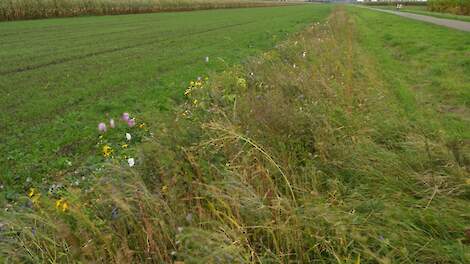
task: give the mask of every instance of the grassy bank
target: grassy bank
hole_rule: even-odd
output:
[[[259,7],[280,4],[273,1],[230,0],[129,0],[54,0],[7,0],[0,2],[0,21],[4,20],[16,20],[46,18],[57,17],[66,17],[88,15],[107,15],[130,14],[158,12],[173,11],[183,11],[207,9],[224,8]]]
[[[470,188],[468,174],[468,129],[465,125],[468,107],[468,65],[466,55],[470,46],[464,33],[351,7],[348,14],[344,8],[337,9],[326,23],[315,24],[272,50],[254,58],[239,67],[233,67],[192,84],[185,92],[186,99],[173,116],[148,120],[156,126],[153,137],[143,144],[135,167],[121,166],[110,158],[104,168],[85,173],[88,181],[49,193],[32,190],[16,206],[16,210],[3,212],[1,249],[7,261],[54,262],[162,262],[183,261],[187,263],[431,263],[467,263],[470,259],[465,230],[468,226]]]

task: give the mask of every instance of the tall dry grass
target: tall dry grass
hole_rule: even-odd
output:
[[[67,17],[83,15],[107,15],[128,14],[158,12],[169,11],[179,11],[218,8],[252,7],[272,5],[276,3],[272,1],[230,0],[2,0],[0,3],[0,21],[5,20],[35,19],[39,18],[62,17]]]
[[[470,1],[466,0],[429,0],[428,3],[428,9],[431,11],[438,12],[451,13],[459,15],[470,15]]]
[[[63,194],[71,205],[68,212],[57,211],[45,196],[34,203],[16,211],[3,213],[0,249],[7,262],[32,262],[169,263],[173,261],[192,263],[457,263],[469,262],[465,246],[458,239],[465,226],[469,204],[462,201],[470,192],[465,185],[465,164],[459,164],[448,150],[439,131],[427,126],[427,120],[408,120],[393,94],[382,82],[375,69],[375,64],[358,45],[354,22],[342,9],[337,9],[326,23],[313,25],[297,36],[241,67],[230,69],[219,75],[212,76],[200,88],[189,91],[188,102],[179,108],[177,116],[164,120],[159,119],[154,142],[143,145],[137,169],[111,166],[103,170],[87,174],[97,182],[88,188],[71,187]]]

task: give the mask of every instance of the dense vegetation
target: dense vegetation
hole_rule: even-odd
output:
[[[128,14],[169,11],[196,10],[201,9],[224,8],[251,7],[273,5],[274,2],[260,0],[256,1],[246,0],[2,0],[0,3],[0,21],[5,20],[33,19],[37,18],[66,17],[84,15],[105,15]]]
[[[459,15],[470,15],[470,1],[468,0],[428,0],[428,8],[430,11],[451,13]]]
[[[469,131],[467,125],[469,92],[465,89],[470,77],[468,58],[464,56],[470,49],[466,34],[352,7],[347,11],[343,8],[337,9],[325,23],[316,23],[274,49],[243,64],[192,82],[184,93],[187,100],[175,109],[175,114],[148,120],[154,134],[142,144],[136,166],[122,166],[110,158],[103,167],[78,171],[88,179],[85,183],[64,186],[48,193],[32,189],[19,202],[17,207],[3,212],[1,250],[7,262],[33,262],[168,263],[175,261],[194,263],[467,263],[470,259],[466,229],[470,218]]]

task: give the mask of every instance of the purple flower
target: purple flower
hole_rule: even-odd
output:
[[[102,132],[106,132],[107,128],[105,123],[101,122],[100,124],[99,122],[98,129],[101,133]]]
[[[131,127],[135,126],[136,122],[135,123],[135,119],[129,119],[127,122],[129,127]]]
[[[123,120],[127,122],[128,121],[130,120],[130,116],[129,113],[125,112],[127,113],[123,113],[122,118]]]
[[[109,123],[111,128],[115,128],[115,123],[114,119],[110,119]]]

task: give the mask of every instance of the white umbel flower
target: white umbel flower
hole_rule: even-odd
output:
[[[134,158],[130,158],[127,160],[130,167],[133,167],[135,165],[135,161]]]

